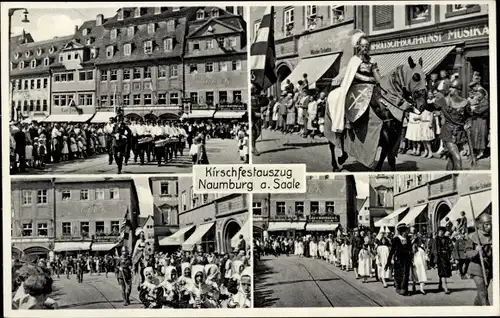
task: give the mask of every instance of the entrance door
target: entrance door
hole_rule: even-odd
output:
[[[490,90],[489,75],[490,70],[489,65],[489,56],[476,56],[474,57],[468,57],[468,61],[470,65],[470,69],[468,73],[467,84],[471,82],[473,73],[475,71],[479,72],[481,77],[481,82],[482,86],[486,89],[489,94]]]
[[[227,252],[231,251],[232,249],[231,243],[231,239],[239,232],[241,228],[239,224],[235,221],[229,221],[225,228],[224,239],[224,251]],[[249,244],[249,241],[245,243]]]
[[[445,203],[441,203],[437,209],[435,213],[435,215],[434,220],[435,218],[434,231],[432,232],[436,232],[437,229],[440,225],[441,219],[442,221],[451,210],[451,208]]]
[[[274,94],[275,92],[275,97],[278,98],[281,94],[281,86],[283,81],[291,74],[291,70],[290,69],[287,65],[283,64],[277,70],[277,82],[275,85],[276,88]]]

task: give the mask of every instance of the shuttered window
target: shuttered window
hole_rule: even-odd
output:
[[[373,30],[376,31],[389,29],[394,28],[394,6],[388,5],[378,6],[380,5],[374,5],[372,11],[373,9]]]

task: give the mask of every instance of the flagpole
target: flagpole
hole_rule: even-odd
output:
[[[116,117],[117,114],[116,113],[116,91],[117,87],[115,83],[113,97],[113,111]]]

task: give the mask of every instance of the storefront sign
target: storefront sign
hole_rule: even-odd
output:
[[[327,48],[314,49],[310,51],[310,54],[313,55],[328,53],[330,53],[334,50],[330,47],[325,47]]]
[[[350,33],[353,27],[349,22],[348,24],[337,26],[334,28],[328,28],[324,30],[305,34],[300,37],[297,44],[299,57],[340,52],[352,49],[350,42]]]
[[[308,217],[308,221],[311,223],[339,223],[340,221],[339,215],[327,215],[323,216],[310,216]]]
[[[480,25],[478,26],[472,26],[461,28],[457,28],[445,31],[436,32],[404,38],[394,39],[373,42],[371,45],[371,50],[373,51],[391,49],[409,47],[413,46],[438,43],[441,44],[448,42],[460,40],[480,38],[489,36],[489,29],[487,25]]]
[[[473,185],[469,187],[470,191],[475,191],[483,189],[490,189],[492,185],[491,186],[491,182],[484,182],[486,183],[476,184],[478,185]]]
[[[419,200],[418,199],[417,204],[425,203],[426,200]]]

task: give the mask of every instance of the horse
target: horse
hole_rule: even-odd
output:
[[[328,140],[332,159],[332,167],[334,172],[338,172],[340,167],[348,158],[347,151],[337,161],[335,157],[335,146],[347,145],[356,152],[363,151],[362,146],[368,140],[372,140],[375,152],[371,155],[375,158],[376,149],[380,146],[382,151],[374,171],[380,171],[386,158],[392,171],[396,171],[396,153],[401,141],[403,125],[402,121],[409,111],[422,112],[426,105],[426,91],[425,74],[423,70],[423,61],[421,57],[416,64],[410,56],[407,63],[398,66],[388,74],[382,77],[380,83],[374,86],[372,95],[367,101],[366,109],[359,119],[352,123],[355,129],[346,129],[343,134],[331,131],[332,119],[328,105],[326,109],[325,122],[325,136]],[[370,119],[381,122],[377,129],[371,131],[376,133],[371,137],[368,125]],[[365,130],[365,136],[360,138],[357,132]],[[337,93],[334,89],[329,95]],[[359,155],[352,155],[359,160]],[[359,84],[369,86],[371,84]],[[399,114],[396,118],[394,114]]]

